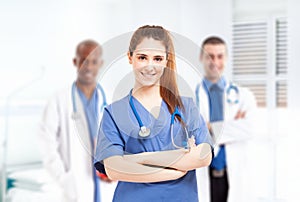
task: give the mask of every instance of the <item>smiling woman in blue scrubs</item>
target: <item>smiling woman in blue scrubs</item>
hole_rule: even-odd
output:
[[[209,134],[205,123],[192,99],[180,96],[176,81],[176,67],[173,43],[169,33],[163,28],[159,26],[150,26],[146,25],[136,30],[131,39],[128,55],[129,62],[132,66],[135,77],[135,84],[129,95],[111,104],[105,109],[100,127],[95,159],[95,167],[101,172],[105,172],[111,179],[119,181],[115,192],[113,201],[148,202],[173,201],[198,201],[197,186],[195,169],[201,167],[209,165],[212,157]],[[174,121],[173,127],[169,124]]]

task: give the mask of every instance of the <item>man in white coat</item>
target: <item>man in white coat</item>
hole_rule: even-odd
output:
[[[43,162],[45,167],[58,185],[62,191],[62,201],[91,202],[100,202],[100,195],[99,184],[93,163],[94,143],[97,134],[101,116],[101,110],[106,104],[104,91],[97,82],[97,78],[98,72],[102,64],[102,49],[97,42],[90,40],[85,40],[78,44],[73,62],[77,70],[77,78],[73,85],[66,89],[56,94],[48,103],[44,111],[40,127],[39,136],[41,140],[41,145],[43,156]]]
[[[247,89],[227,81],[224,77],[223,74],[227,59],[227,49],[224,40],[218,37],[211,36],[204,40],[201,47],[200,60],[203,65],[205,73],[203,80],[196,86],[196,101],[199,107],[200,112],[206,121],[211,134],[215,142],[215,147],[214,152],[215,156],[211,164],[208,168],[202,168],[197,170],[198,180],[199,201],[204,202],[224,202],[228,201],[233,202],[244,202],[249,200],[248,193],[252,191],[246,186],[250,183],[247,177],[247,153],[248,152],[247,146],[252,136],[251,129],[253,125],[253,117],[256,106],[256,102],[252,93]]]

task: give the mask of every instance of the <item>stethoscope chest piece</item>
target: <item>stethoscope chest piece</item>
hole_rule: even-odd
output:
[[[150,129],[145,127],[146,126],[142,126],[140,129],[139,134],[140,137],[148,137],[150,134]]]
[[[239,100],[239,91],[237,87],[231,84],[230,85],[227,90],[226,92],[227,96],[227,102],[230,104],[238,104]]]

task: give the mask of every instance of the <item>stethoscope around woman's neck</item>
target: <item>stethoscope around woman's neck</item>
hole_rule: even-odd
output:
[[[73,112],[72,117],[73,119],[77,119],[81,117],[80,116],[78,112],[76,100],[75,96],[77,88],[76,82],[74,82],[72,86],[72,98]],[[96,88],[97,91],[98,89],[101,93],[102,99],[103,100],[101,105],[100,107],[100,111],[102,111],[107,104],[106,97],[105,93],[103,89],[99,83],[97,83]]]
[[[147,137],[149,136],[151,131],[150,130],[150,129],[145,126],[142,121],[134,105],[133,100],[132,92],[133,90],[130,91],[130,96],[129,101],[131,108],[138,122],[140,127],[139,136],[142,137]]]
[[[181,146],[176,145],[174,139],[174,134],[173,134],[175,118],[176,116],[180,117],[183,122],[186,123],[186,122],[182,114],[181,112],[180,114],[178,107],[175,107],[175,109],[173,113],[171,114],[170,133],[172,144],[174,147],[178,149],[183,148],[190,150],[189,137],[187,129],[185,126],[183,126],[184,134],[186,141],[183,142],[183,147]],[[138,122],[140,128],[139,132],[139,136],[143,138],[150,136],[151,130],[144,125],[139,115],[133,102],[132,90],[131,89],[129,96],[129,103],[132,110]]]

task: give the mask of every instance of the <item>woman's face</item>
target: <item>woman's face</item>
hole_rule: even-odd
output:
[[[150,86],[159,84],[159,80],[162,75],[167,63],[166,54],[166,49],[162,42],[151,38],[144,38],[137,46],[135,51],[134,51],[132,57],[128,52],[129,63],[132,64],[136,82],[137,86]]]

